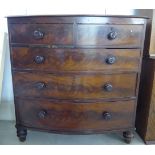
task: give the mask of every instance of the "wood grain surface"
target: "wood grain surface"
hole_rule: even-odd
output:
[[[143,27],[142,25],[103,25],[93,25],[79,24],[77,30],[77,44],[80,45],[102,45],[113,46],[117,45],[121,46],[126,45],[131,46],[129,45],[140,47]],[[108,38],[108,34],[111,32],[116,32],[117,34],[116,38],[111,40],[109,39]]]
[[[20,47],[13,47],[11,51],[13,69],[31,70],[48,71],[55,71],[53,72],[62,71],[111,71],[109,72],[116,71],[125,71],[123,70],[130,71],[138,71],[140,66],[139,67],[140,57],[140,50],[138,49],[60,49],[44,48],[34,47],[36,48]],[[42,63],[38,64],[35,62],[35,58],[38,56],[44,57],[45,60]],[[108,64],[106,60],[110,57],[115,57],[116,61],[112,64]]]
[[[134,109],[135,101],[110,102],[92,103],[86,103],[88,104],[82,103],[78,103],[76,104],[64,102],[63,103],[59,102],[53,102],[46,100],[24,100],[18,99],[14,101],[16,101],[16,105],[19,112],[19,117],[21,118],[21,122],[27,126],[44,129],[62,131],[83,131],[104,130],[119,129],[124,128],[133,127],[133,117],[132,117]],[[105,120],[103,116],[104,112],[109,112],[111,116],[110,120]],[[46,112],[44,117],[40,117],[39,113],[42,111]]]
[[[71,24],[12,24],[10,27],[10,39],[12,43],[16,43],[33,44],[41,44],[39,43],[46,44],[73,44],[73,25]],[[43,38],[39,39],[36,39],[34,36],[34,31],[39,31],[43,33]]]
[[[138,99],[138,103],[136,121],[136,128],[138,133],[142,138],[146,144],[148,144],[155,143],[155,131],[154,133],[155,127],[155,59],[151,58],[145,58],[143,61],[142,71],[140,87],[140,91]]]
[[[136,95],[135,92],[136,87],[135,89],[136,84],[137,74],[133,73],[129,74],[120,74],[104,75],[100,74],[96,75],[56,75],[48,74],[38,73],[14,72],[13,74],[14,86],[14,90],[15,96],[40,97],[45,98],[43,97],[52,98],[73,99],[87,99],[108,98],[115,98],[132,97]],[[111,84],[113,88],[112,87],[112,91],[109,92],[104,89],[105,84]],[[45,87],[42,89],[38,89],[37,85],[41,82],[45,84]]]

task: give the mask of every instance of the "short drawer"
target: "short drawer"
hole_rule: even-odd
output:
[[[19,96],[32,97],[55,98],[66,99],[90,99],[111,98],[115,98],[132,97],[136,95],[135,90],[137,75],[136,73],[124,74],[113,74],[109,75],[97,74],[97,73],[92,75],[86,74],[81,75],[75,74],[67,75],[69,74],[60,74],[60,75],[37,73],[15,72],[13,73],[14,87],[14,92],[15,96]]]
[[[15,43],[32,44],[67,44],[72,45],[73,43],[73,25],[71,24],[10,24],[9,27],[10,39],[11,43]]]
[[[70,103],[66,101],[62,101],[36,100],[38,99],[32,100],[26,100],[16,99],[15,102],[17,109],[19,112],[20,121],[24,126],[37,128],[50,130],[61,131],[85,132],[98,131],[102,132],[108,130],[120,129],[127,128],[132,128],[134,120],[133,121],[134,115],[134,113],[135,101],[104,102],[94,103]]]
[[[138,49],[61,49],[43,48],[39,48],[17,47],[12,47],[11,55],[12,55],[13,68],[18,69],[32,70],[49,71],[110,71],[110,72],[120,70],[134,71],[138,71],[139,67],[140,54],[140,50]]]
[[[99,25],[91,24],[80,24],[78,25],[77,40],[77,44],[80,45],[99,46],[105,45],[108,46],[134,46],[139,47],[141,44],[143,28],[143,25],[114,25],[106,24],[108,25],[97,24]]]

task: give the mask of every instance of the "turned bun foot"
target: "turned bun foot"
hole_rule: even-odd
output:
[[[129,131],[124,131],[126,132],[123,132],[124,141],[128,144],[130,144],[132,140],[134,137],[134,136],[133,132]]]
[[[26,136],[20,136],[19,139],[22,143],[23,142],[26,140]]]
[[[17,131],[17,137],[19,137],[19,139],[22,143],[23,142],[26,140],[27,133],[27,129],[23,127],[19,126],[16,125]]]

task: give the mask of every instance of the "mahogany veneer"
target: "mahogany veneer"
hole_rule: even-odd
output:
[[[17,135],[22,142],[26,139],[27,129],[31,129],[61,133],[85,134],[111,132],[122,132],[126,142],[129,143],[133,137],[132,132],[136,126],[134,125],[140,74],[141,70],[141,64],[143,53],[143,49],[146,27],[148,22],[148,18],[129,16],[98,16],[86,15],[62,16],[32,16],[8,17],[9,36],[12,70],[15,103]]]

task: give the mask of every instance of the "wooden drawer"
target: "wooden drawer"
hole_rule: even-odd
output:
[[[17,47],[13,47],[11,52],[13,63],[13,68],[18,69],[32,70],[49,71],[110,71],[110,72],[118,70],[137,71],[138,71],[139,67],[140,51],[139,49],[61,49],[41,48],[37,48]]]
[[[11,43],[15,43],[32,44],[69,44],[69,45],[73,44],[73,25],[71,24],[11,24],[10,27],[10,39]]]
[[[83,132],[92,131],[99,131],[104,132],[104,130],[109,130],[127,128],[132,128],[134,124],[133,121],[135,102],[136,101],[128,101],[110,102],[90,103],[84,104],[86,103],[70,103],[67,101],[62,101],[36,100],[38,99],[32,100],[25,100],[17,99],[15,100],[16,106],[19,112],[19,116],[21,124],[28,127],[32,127],[42,129],[46,129],[51,131],[54,130],[58,132],[59,131],[71,131],[76,132],[85,131]]]
[[[91,24],[80,24],[78,25],[77,40],[77,44],[80,45],[85,45],[100,46],[104,45],[109,46],[135,46],[139,47],[141,44],[142,35],[143,29],[143,25],[112,25],[106,24],[108,25],[97,24],[99,25]]]
[[[53,74],[34,73],[15,72],[13,73],[14,87],[14,92],[15,96],[39,97],[48,98],[74,99],[90,99],[111,98],[116,98],[131,97],[136,95],[135,92],[135,88],[136,84],[137,74],[133,73],[127,74],[115,74],[109,75],[97,74],[89,75],[85,74],[81,75],[75,74],[67,75],[69,74],[51,75]]]

